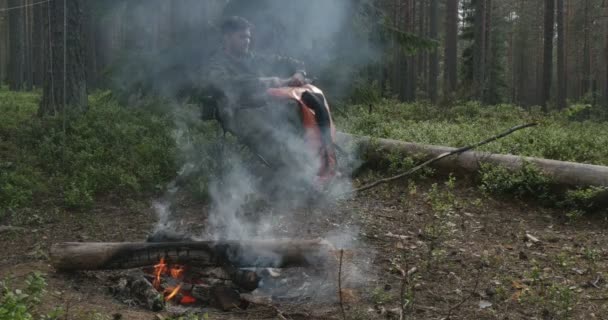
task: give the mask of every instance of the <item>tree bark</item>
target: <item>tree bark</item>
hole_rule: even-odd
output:
[[[555,0],[545,0],[544,30],[544,34],[543,63],[543,67],[541,105],[543,107],[543,111],[548,112],[548,103],[550,99],[553,65],[553,44],[555,16]]]
[[[605,63],[604,68],[605,66],[604,75],[605,79],[604,80],[604,109],[605,107],[608,111],[608,21],[605,21],[604,34],[605,41],[604,46],[604,61]],[[605,14],[608,18],[608,6],[604,7]]]
[[[24,62],[24,83],[23,85],[24,89],[30,91],[33,87],[33,71],[32,60],[34,55],[32,41],[32,26],[33,22],[32,15],[32,0],[25,0],[24,3],[27,7],[21,9],[23,13],[24,33],[24,42],[25,46],[24,55],[25,55]]]
[[[8,81],[10,90],[17,91],[23,90],[25,78],[25,32],[24,15],[22,9],[14,9],[9,11],[8,10],[9,20],[9,43],[10,48],[9,59],[9,68]],[[23,6],[24,0],[9,0],[8,4],[10,8]]]
[[[566,55],[565,46],[564,9],[564,0],[557,0],[557,37],[558,35],[557,44],[557,94],[556,105],[559,110],[566,108],[566,97],[567,91],[565,79],[566,81],[565,53]]]
[[[429,74],[428,83],[429,97],[432,103],[436,103],[437,101],[438,90],[437,86],[439,69],[438,52],[438,48],[434,48],[430,53],[429,62]],[[429,35],[431,39],[438,40],[438,0],[431,0],[429,8]]]
[[[486,16],[485,45],[486,43],[485,54],[486,61],[485,64],[486,71],[485,72],[485,80],[486,86],[483,99],[483,102],[487,104],[493,104],[498,103],[489,95],[493,94],[492,90],[495,90],[495,81],[493,71],[495,61],[494,57],[492,37],[493,37],[492,29],[493,4],[492,0],[486,0],[485,16]]]
[[[172,263],[188,263],[199,266],[220,266],[228,264],[238,268],[265,267],[274,267],[279,268],[309,266],[321,266],[335,262],[335,248],[327,242],[322,240],[258,240],[254,241],[221,241],[217,242],[207,241],[164,242],[156,243],[145,242],[139,243],[60,243],[52,246],[50,252],[51,265],[58,270],[68,271],[83,270],[97,270],[124,269],[156,265],[162,257]]]
[[[408,57],[408,67],[407,88],[407,92],[408,100],[416,100],[417,69],[420,67],[416,62],[417,58],[413,55]],[[408,0],[410,8],[407,22],[408,24],[408,31],[411,33],[415,33],[416,23],[415,24],[416,14],[416,0]]]
[[[473,58],[473,73],[475,96],[479,101],[483,101],[485,89],[486,57],[486,0],[476,0],[475,17],[475,36]]]
[[[39,115],[52,115],[71,113],[81,113],[86,111],[88,106],[85,67],[85,42],[83,38],[83,0],[56,0],[49,3],[50,15],[49,27],[50,35],[50,42],[46,43],[45,54],[45,64],[46,72],[42,98],[39,110]]]
[[[459,10],[459,0],[447,0],[445,33],[444,76],[444,95],[446,98],[451,96],[451,94],[457,89],[457,82],[458,48],[458,32]]]
[[[33,74],[33,85],[38,88],[41,88],[44,80],[44,65],[43,61],[44,49],[44,45],[43,45],[46,32],[45,23],[48,3],[42,3],[44,4],[39,4],[33,7],[34,12],[33,16],[32,41],[33,58],[32,56]]]
[[[591,57],[589,26],[589,0],[584,0],[584,17],[583,22],[584,26],[583,37],[584,44],[583,45],[583,62],[581,80],[581,95],[587,95],[591,89],[590,77],[591,73],[591,62],[590,55]]]
[[[0,12],[0,85],[4,83],[7,79],[8,71],[9,39],[8,33],[9,27],[7,21],[7,12]],[[8,0],[0,0],[0,7],[5,9],[8,5]]]

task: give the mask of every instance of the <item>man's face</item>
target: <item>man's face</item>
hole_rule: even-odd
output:
[[[225,45],[227,50],[231,53],[237,55],[243,55],[248,53],[251,40],[251,29],[245,29],[247,30],[238,31],[224,36]]]

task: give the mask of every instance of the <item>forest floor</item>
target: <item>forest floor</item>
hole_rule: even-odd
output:
[[[380,187],[351,199],[314,209],[295,209],[289,221],[278,215],[274,221],[278,235],[298,238],[337,237],[353,254],[345,260],[343,276],[344,307],[347,319],[399,319],[400,300],[406,302],[404,319],[608,319],[608,221],[605,216],[586,216],[569,221],[563,212],[512,199],[497,199],[484,196],[474,184],[463,180],[447,183],[422,179],[414,185],[396,184]],[[149,201],[120,203],[109,199],[98,203],[87,213],[31,210],[22,214],[23,220],[11,222],[26,229],[0,232],[0,279],[11,279],[11,283],[20,284],[33,271],[43,272],[49,285],[39,311],[45,312],[59,306],[64,310],[65,319],[169,319],[177,315],[166,312],[156,313],[121,303],[110,294],[108,287],[113,285],[104,272],[58,273],[49,265],[48,254],[51,244],[66,241],[143,241],[156,223],[156,216]],[[277,309],[288,319],[342,319],[336,288],[319,293],[322,299],[309,298],[305,303],[276,302],[275,308],[263,306],[227,313],[205,309],[205,319],[278,319]],[[183,197],[176,209],[177,221],[190,230],[203,230],[209,207]],[[404,281],[399,270],[418,270]],[[369,180],[374,178],[369,174],[359,179]],[[336,275],[338,270],[327,270]]]

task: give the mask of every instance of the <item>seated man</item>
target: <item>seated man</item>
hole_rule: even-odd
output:
[[[294,161],[303,161],[289,148],[298,149],[298,139],[301,122],[299,108],[274,105],[268,102],[267,89],[288,86],[299,86],[305,83],[305,75],[302,62],[289,58],[276,56],[260,56],[250,51],[251,33],[252,25],[242,17],[229,17],[221,24],[223,47],[212,59],[209,71],[206,75],[213,85],[223,93],[223,97],[219,103],[218,115],[225,129],[234,134],[244,143],[273,167],[279,170]],[[276,76],[282,74],[289,77],[283,78]]]

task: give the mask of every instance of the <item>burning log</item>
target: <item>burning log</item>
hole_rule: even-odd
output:
[[[323,240],[259,240],[246,242],[236,241],[197,241],[158,243],[63,243],[55,244],[51,247],[50,254],[51,263],[55,269],[62,271],[124,269],[153,266],[162,258],[172,263],[187,264],[198,266],[219,266],[233,270],[227,270],[233,279],[242,279],[246,282],[250,280],[253,275],[237,268],[269,267],[276,268],[314,266],[321,266],[336,262],[335,250],[332,245]]]

